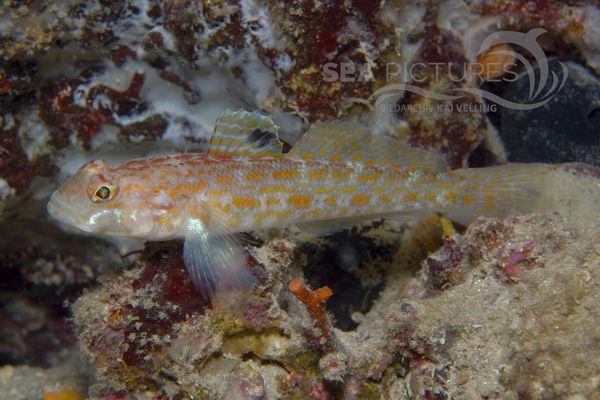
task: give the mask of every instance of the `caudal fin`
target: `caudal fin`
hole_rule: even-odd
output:
[[[550,178],[551,166],[546,164],[528,164],[514,163],[491,167],[464,169],[452,171],[450,177],[461,189],[454,202],[455,206],[440,211],[450,219],[465,225],[469,223],[478,216],[485,216],[502,218],[514,213],[528,213],[545,212],[551,209],[552,195]]]

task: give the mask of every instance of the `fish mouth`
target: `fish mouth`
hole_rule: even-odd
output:
[[[48,213],[53,219],[61,221],[64,220],[64,216],[68,215],[68,208],[65,203],[58,195],[56,190],[51,196],[47,204],[46,208]]]
[[[83,216],[75,207],[69,206],[62,196],[59,195],[57,190],[51,196],[46,207],[48,214],[55,220],[77,228],[86,231],[86,230],[82,223]]]

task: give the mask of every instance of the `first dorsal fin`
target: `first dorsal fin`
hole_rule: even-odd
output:
[[[286,156],[293,158],[358,162],[367,165],[379,166],[391,168],[401,168],[427,170],[433,172],[446,170],[446,164],[442,158],[430,152],[412,147],[408,144],[387,136],[372,134],[367,128],[352,124],[336,122],[317,122],[305,133]]]
[[[217,121],[209,146],[208,153],[215,156],[250,157],[256,158],[263,157],[273,157],[281,155],[283,144],[279,139],[277,133],[278,128],[270,118],[258,112],[249,112],[243,109],[234,112],[229,110],[224,112]]]

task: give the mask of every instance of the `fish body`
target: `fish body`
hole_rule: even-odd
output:
[[[192,280],[211,297],[216,289],[250,286],[253,279],[245,266],[245,255],[235,233],[296,225],[325,232],[360,221],[380,218],[411,219],[434,212],[444,213],[464,224],[477,215],[502,215],[528,207],[528,202],[535,194],[530,184],[544,166],[515,164],[498,167],[447,171],[442,160],[432,154],[415,149],[390,138],[374,136],[362,129],[332,124],[315,125],[287,155],[282,153],[274,124],[267,117],[242,111],[227,113],[219,120],[208,153],[148,157],[111,165],[101,161],[94,161],[84,166],[52,195],[48,205],[49,213],[55,218],[86,231],[143,238],[149,240],[185,239],[184,256]]]

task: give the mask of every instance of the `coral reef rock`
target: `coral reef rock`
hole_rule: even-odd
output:
[[[445,238],[440,249],[423,259],[423,267],[416,276],[391,273],[378,299],[354,330],[343,331],[331,325],[331,315],[318,305],[337,294],[319,289],[311,293],[298,279],[286,286],[292,276],[302,277],[300,266],[293,258],[293,245],[286,240],[275,240],[249,249],[255,260],[253,272],[261,278],[261,287],[236,314],[205,305],[182,273],[181,248],[146,249],[145,261],[82,296],[74,305],[74,316],[83,349],[96,365],[97,379],[91,390],[96,399],[113,394],[152,392],[164,396],[190,396],[204,398],[434,398],[553,398],[579,395],[588,398],[597,392],[597,377],[600,372],[598,341],[600,232],[584,237],[558,216],[513,216],[505,220],[479,218],[463,234],[455,233]],[[155,267],[158,258],[164,267]]]

